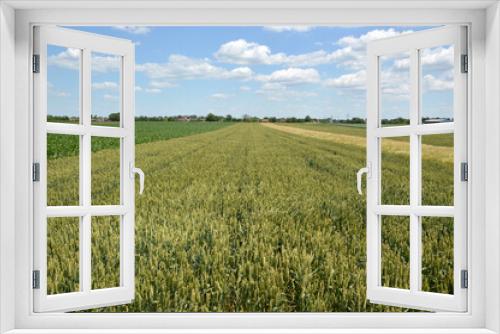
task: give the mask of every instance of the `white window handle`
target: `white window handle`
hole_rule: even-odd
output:
[[[357,189],[359,194],[361,195],[363,194],[362,189],[362,176],[363,174],[367,174],[367,177],[369,177],[370,169],[369,167],[365,167],[360,169],[359,170],[357,173]]]
[[[139,168],[134,167],[133,163],[130,163],[130,176],[133,180],[135,178],[135,174],[138,174],[139,176],[139,183],[140,187],[139,190],[139,194],[141,194],[142,196],[144,189],[144,183],[145,175],[143,171]]]

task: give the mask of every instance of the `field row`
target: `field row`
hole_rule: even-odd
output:
[[[229,122],[178,122],[156,121],[135,121],[135,143],[139,144],[188,136],[216,130],[233,124]],[[61,135],[49,134],[47,140],[47,158],[51,159],[78,155],[79,149],[79,140],[78,136]],[[92,151],[96,152],[100,150],[119,147],[119,141],[109,138],[96,137],[92,146]],[[118,126],[119,123],[107,122],[105,126]]]
[[[366,137],[366,128],[364,126],[358,126],[343,124],[319,123],[283,123],[285,124],[278,124],[294,128],[317,131],[335,134],[352,136],[359,137]],[[453,136],[449,134],[442,134],[440,135],[424,136],[422,142],[424,144],[436,146],[453,147]],[[392,140],[401,141],[408,141],[408,138],[401,138],[392,138]]]

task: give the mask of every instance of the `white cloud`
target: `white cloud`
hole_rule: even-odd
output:
[[[49,90],[49,94],[59,97],[67,97],[71,96],[71,94],[67,92],[63,91],[51,90]]]
[[[283,53],[272,54],[270,48],[267,46],[252,42],[248,42],[242,38],[237,40],[234,40],[221,45],[218,51],[214,55],[216,59],[222,62],[245,65],[254,64],[268,64],[266,65],[283,63],[287,56]]]
[[[396,71],[392,68],[381,71],[381,89],[383,94],[385,94],[385,98],[395,98],[397,99],[409,97],[409,78],[407,72]],[[365,69],[354,72],[341,75],[335,78],[328,79],[324,81],[325,86],[341,89],[346,93],[356,93],[364,92],[366,88],[366,71]]]
[[[114,82],[106,81],[102,82],[97,82],[92,84],[92,88],[98,90],[110,90],[117,89],[118,87],[118,83]]]
[[[94,71],[103,73],[115,71],[119,71],[121,67],[121,57],[117,56],[100,54],[98,55],[92,55],[92,71]]]
[[[321,50],[303,54],[295,55],[288,55],[284,53],[272,53],[271,49],[267,46],[253,42],[249,42],[243,39],[238,39],[226,43],[220,46],[219,50],[213,56],[220,62],[243,65],[261,64],[268,65],[310,66],[325,64],[331,63],[346,56],[346,53],[352,52],[350,48],[339,49],[332,52],[328,52]]]
[[[368,42],[378,39],[391,37],[412,32],[406,31],[399,32],[391,28],[392,29],[378,29],[370,31],[358,37],[350,36],[343,37],[336,43],[342,47],[336,51],[343,56],[338,56],[337,61],[340,66],[354,71],[323,82],[327,86],[343,89],[344,92],[357,93],[366,89],[366,46]],[[423,79],[424,89],[429,90],[445,90],[452,86],[451,78],[447,74],[453,66],[453,49],[450,47],[437,47],[430,49],[424,49],[422,53],[421,60],[422,65],[425,66],[425,71],[433,73],[425,75]],[[386,58],[381,75],[381,88],[386,97],[392,99],[405,99],[409,98],[409,58],[401,56],[397,58]]]
[[[47,89],[49,94],[54,96],[61,97],[68,97],[72,95],[68,92],[63,91],[55,89],[54,85],[50,82],[47,82]]]
[[[67,69],[74,70],[80,70],[81,49],[68,48],[67,49],[57,54],[51,55],[47,57],[48,66],[55,66]]]
[[[366,65],[366,47],[368,42],[379,39],[392,37],[412,32],[411,30],[401,31],[397,31],[392,28],[388,29],[378,29],[372,30],[358,37],[350,36],[346,36],[339,39],[337,43],[341,48],[337,50],[338,54],[342,56],[337,57],[340,66],[356,70],[364,69]]]
[[[229,98],[230,96],[228,94],[220,93],[216,93],[211,95],[211,98],[220,100],[224,100]]]
[[[318,96],[318,93],[309,91],[288,89],[290,88],[280,83],[264,83],[260,89],[256,91],[257,94],[264,96],[271,101],[284,101],[292,99],[297,100],[301,100],[308,97],[314,97]]]
[[[381,88],[385,98],[388,99],[409,99],[410,87],[408,83],[399,83],[396,81],[389,84],[382,86]]]
[[[328,79],[325,81],[325,85],[328,86],[338,88],[343,88],[357,90],[364,90],[366,83],[366,70],[361,70],[356,72],[342,75],[336,78]]]
[[[127,32],[131,34],[139,35],[143,35],[148,33],[152,30],[148,27],[142,26],[115,26],[112,28],[119,30]]]
[[[156,88],[160,89],[165,88],[171,88],[176,87],[176,85],[170,82],[166,81],[154,81],[154,80],[150,82],[149,85],[152,88]]]
[[[449,70],[453,68],[454,61],[453,58],[453,47],[439,47],[428,49],[423,49],[421,57],[421,64],[426,71],[433,70]],[[407,70],[410,65],[409,59],[410,58],[406,57],[395,60],[394,65],[395,69],[402,70]]]
[[[436,77],[431,74],[428,74],[423,77],[423,87],[425,91],[440,91],[451,90],[454,88],[454,84],[453,80],[436,78]]]
[[[442,69],[449,69],[453,68],[454,63],[453,58],[453,47],[440,47],[429,49],[424,49],[422,55],[422,65],[427,67],[427,69],[432,68],[437,69],[435,68]]]
[[[379,39],[392,37],[412,32],[411,30],[408,30],[400,32],[392,28],[387,29],[378,29],[372,30],[364,34],[359,37],[350,36],[346,36],[339,39],[338,44],[342,46],[349,46],[355,49],[365,48],[367,43],[371,41]]]
[[[251,87],[247,86],[240,86],[240,91],[251,91]]]
[[[152,80],[147,87],[135,86],[135,91],[139,92],[143,92],[151,94],[158,94],[164,91],[163,90],[163,89],[177,87],[177,85],[173,83],[168,81],[164,81]]]
[[[137,71],[145,73],[149,77],[153,79],[250,79],[253,74],[252,70],[247,67],[239,67],[231,70],[213,65],[208,59],[197,59],[175,54],[169,56],[168,62],[164,63],[147,63],[137,65]]]
[[[286,32],[290,31],[299,32],[305,32],[309,31],[313,29],[313,27],[304,25],[295,25],[293,26],[267,26],[263,28],[266,30],[276,32]]]
[[[104,94],[103,97],[104,99],[112,101],[116,101],[120,98],[118,96],[109,94]]]
[[[67,48],[67,49],[59,53],[48,56],[48,65],[73,70],[80,70],[81,50],[71,48]],[[92,56],[92,71],[100,72],[103,73],[113,71],[118,71],[121,66],[121,58],[117,56],[109,55],[100,54]]]
[[[279,70],[275,71],[268,75],[260,75],[256,77],[257,80],[262,82],[275,83],[286,85],[302,84],[311,83],[318,83],[320,80],[320,76],[317,70],[313,68],[304,69],[300,68],[286,68],[288,69]]]
[[[253,71],[248,67],[240,67],[233,69],[228,72],[224,72],[221,76],[221,78],[228,79],[248,79],[252,77],[253,73]]]
[[[151,88],[149,87],[144,89],[144,91],[147,93],[154,94],[158,94],[162,92],[162,90],[158,88]]]

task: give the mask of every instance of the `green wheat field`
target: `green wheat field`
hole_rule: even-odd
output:
[[[329,124],[279,124],[212,122],[136,122],[136,163],[146,174],[144,196],[136,195],[136,264],[135,299],[131,304],[92,310],[100,312],[341,312],[412,311],[373,304],[366,300],[366,244],[365,197],[356,192],[356,171],[365,165],[364,128]],[[453,293],[453,220],[449,218],[423,218],[422,223],[422,286],[425,291]],[[79,243],[78,218],[49,218],[48,223],[48,294],[78,291]],[[422,138],[422,204],[453,205],[453,137],[449,135],[433,135]],[[48,135],[48,205],[78,205],[78,138],[64,135]],[[92,217],[92,287],[96,289],[117,286],[119,282],[119,217]],[[384,286],[409,288],[409,217],[382,217],[382,278]],[[119,204],[119,141],[115,139],[92,138],[92,204]],[[385,204],[409,204],[409,144],[407,138],[383,139],[382,170],[382,199]]]

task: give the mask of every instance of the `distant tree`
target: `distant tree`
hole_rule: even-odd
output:
[[[111,121],[115,121],[115,122],[120,120],[120,113],[112,113],[108,115],[108,119]]]
[[[219,121],[220,119],[220,117],[213,114],[214,113],[210,113],[206,116],[205,120],[211,122],[215,121]]]
[[[277,118],[275,117],[270,117],[269,120],[269,122],[275,123],[277,120]]]
[[[48,115],[47,116],[47,121],[63,121],[61,122],[69,121],[70,119],[70,117],[66,116]]]
[[[361,118],[355,117],[351,119],[351,123],[356,124],[365,124],[365,120]]]
[[[387,119],[382,119],[381,123],[384,124],[399,125],[404,124],[408,124],[410,123],[409,119],[398,117],[399,118]]]
[[[311,118],[309,115],[307,115],[304,120],[306,122],[311,122],[312,119]]]
[[[228,114],[227,116],[226,114],[225,121],[232,121],[233,119],[232,115]]]

